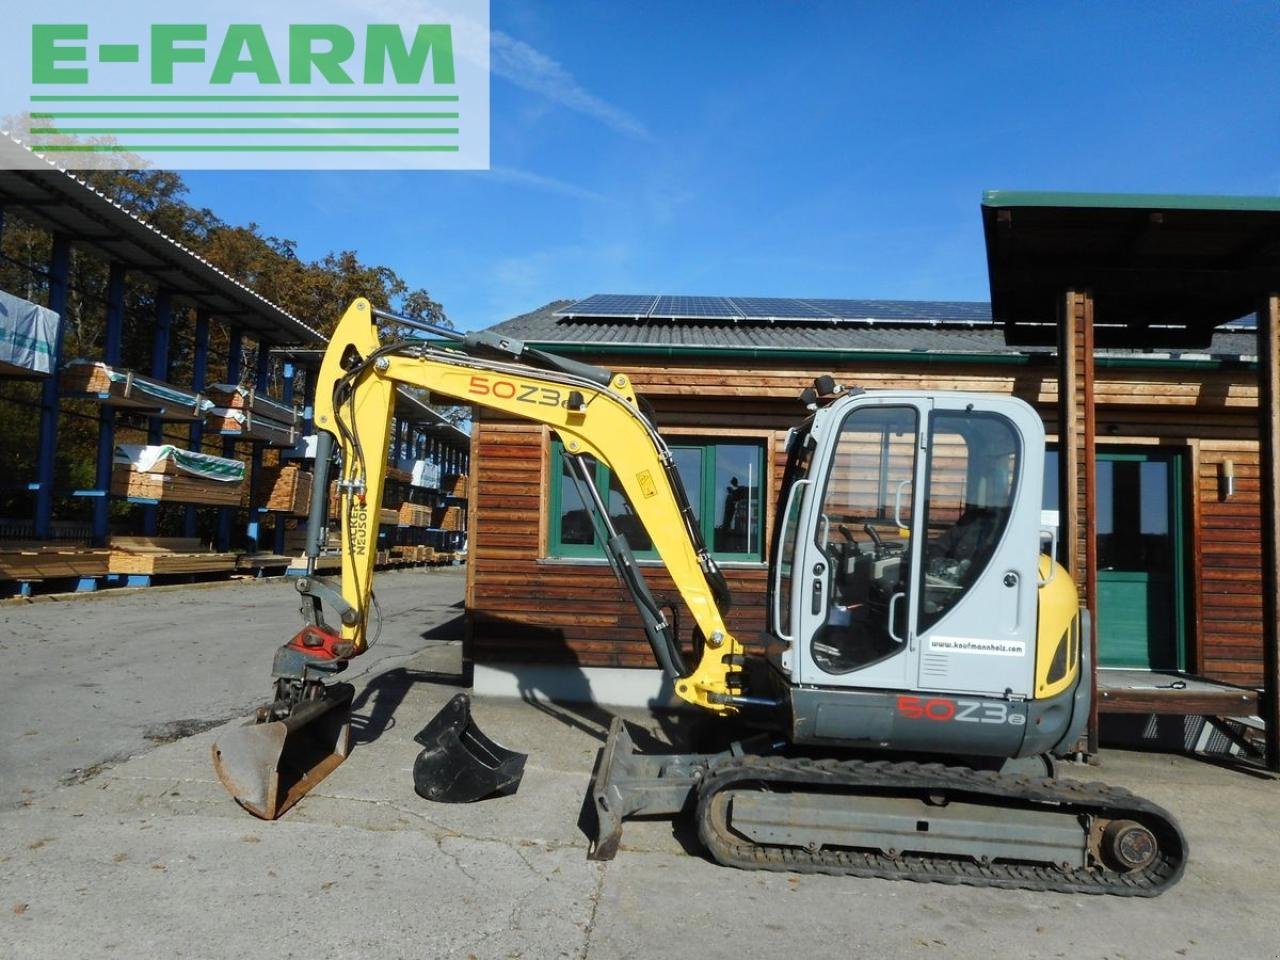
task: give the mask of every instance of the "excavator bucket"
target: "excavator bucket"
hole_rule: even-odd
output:
[[[273,821],[295,804],[343,762],[348,754],[350,743],[350,710],[355,688],[346,682],[326,685],[324,696],[301,702],[285,719],[267,722],[251,721],[226,733],[214,744],[212,750],[215,769],[222,783],[240,805],[257,817]]]
[[[472,721],[468,694],[458,693],[415,738],[424,748],[416,760],[413,773],[415,790],[422,798],[439,802],[460,803],[471,802],[497,795],[508,795],[515,792],[522,777],[527,755],[506,749],[483,734]]]

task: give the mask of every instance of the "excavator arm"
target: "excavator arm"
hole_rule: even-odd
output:
[[[457,338],[455,348],[415,339],[383,344],[379,331],[379,320],[397,320],[361,299],[351,305],[335,330],[320,369],[313,414],[320,439],[308,552],[315,557],[327,486],[328,447],[336,442],[340,456],[338,511],[341,528],[343,622],[338,652],[355,657],[369,646],[377,531],[397,385],[407,386],[544,424],[560,436],[575,479],[594,503],[602,541],[616,573],[634,598],[655,656],[682,700],[717,713],[734,712],[739,695],[743,647],[725,626],[729,593],[692,516],[669,449],[639,406],[628,378],[486,334],[463,335],[433,327],[433,332]],[[611,468],[696,623],[698,661],[687,666],[672,625],[650,593],[624,536],[613,529],[582,456],[595,458]]]

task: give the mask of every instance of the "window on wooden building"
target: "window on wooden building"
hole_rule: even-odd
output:
[[[733,442],[684,441],[670,446],[694,515],[712,555],[721,560],[761,561],[763,557],[764,523],[764,443],[740,440]],[[591,518],[589,504],[583,503],[559,441],[552,441],[549,554],[556,557],[602,556],[601,546]],[[609,468],[591,458],[586,458],[615,528],[626,536],[634,552],[641,558],[657,558],[651,541]]]

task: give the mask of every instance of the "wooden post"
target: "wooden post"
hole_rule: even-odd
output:
[[[1092,670],[1089,680],[1092,690],[1088,742],[1089,753],[1097,752],[1097,692],[1098,638],[1096,526],[1096,446],[1095,439],[1093,299],[1089,292],[1066,291],[1060,301],[1058,330],[1059,424],[1059,530],[1067,551],[1067,565],[1093,621],[1091,636],[1081,641],[1090,643]]]
[[[1280,602],[1280,421],[1280,294],[1272,294],[1260,307],[1257,316],[1261,509],[1263,689],[1262,709],[1265,726],[1266,763],[1271,771],[1280,771],[1280,627],[1277,622]]]

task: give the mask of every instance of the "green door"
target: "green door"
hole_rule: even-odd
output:
[[[1152,449],[1119,451],[1099,449],[1097,456],[1097,531],[1099,666],[1162,670],[1185,668],[1183,505],[1182,454],[1153,447]]]

